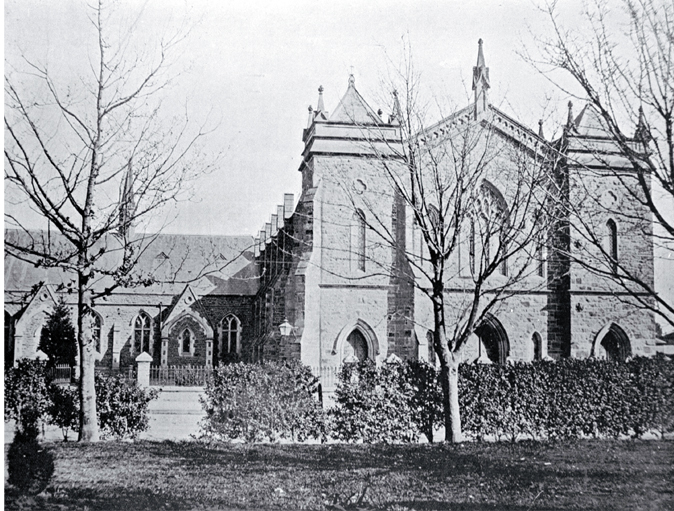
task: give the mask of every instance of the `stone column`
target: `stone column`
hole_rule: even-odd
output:
[[[120,334],[120,328],[116,323],[113,327],[112,346],[108,347],[111,349],[112,357],[112,370],[119,370],[120,366],[121,339]]]
[[[208,366],[212,366],[213,364],[213,339],[206,339],[206,358],[205,365]]]
[[[161,348],[161,355],[160,360],[161,366],[167,366],[168,362],[168,350],[169,338],[167,337],[162,337]]]
[[[135,359],[137,364],[137,381],[139,386],[144,387],[149,387],[150,383],[150,365],[152,361],[152,357],[146,352],[143,352]]]

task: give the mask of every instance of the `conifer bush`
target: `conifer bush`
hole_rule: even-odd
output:
[[[47,363],[48,367],[53,367],[59,364],[66,364],[71,367],[75,365],[75,362],[78,351],[77,344],[76,331],[71,319],[71,313],[69,308],[63,300],[59,300],[54,307],[53,311],[48,315],[47,320],[41,331],[39,347],[49,358]]]
[[[50,402],[50,398],[48,393],[49,381],[45,362],[35,359],[20,359],[15,367],[11,367],[6,370],[4,386],[5,410],[5,421],[15,420],[18,431],[30,428],[37,427],[38,423],[45,418]]]

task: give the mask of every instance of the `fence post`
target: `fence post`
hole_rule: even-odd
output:
[[[139,386],[144,387],[150,387],[150,364],[152,361],[152,357],[148,353],[144,352],[135,358],[137,365],[137,381]]]

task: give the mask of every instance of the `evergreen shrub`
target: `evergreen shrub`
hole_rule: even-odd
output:
[[[25,430],[38,427],[38,423],[45,418],[50,402],[48,391],[49,383],[46,362],[34,359],[20,359],[15,366],[7,369],[5,375],[4,395],[5,399],[5,421],[15,420],[17,430]]]
[[[501,365],[460,364],[459,397],[463,434],[476,439],[489,438],[515,440],[519,438],[548,439],[558,438],[640,436],[647,431],[670,432],[674,427],[674,363],[662,357],[637,357],[625,363],[593,359],[567,359],[557,362],[547,361]],[[415,441],[421,431],[431,440],[432,434],[443,422],[442,393],[437,369],[423,362],[414,362],[396,364],[384,363],[378,368],[371,362],[344,365],[339,376],[340,380],[335,394],[337,407],[331,411],[335,438],[346,441],[381,442]]]
[[[120,439],[127,438],[134,439],[142,432],[147,430],[149,426],[148,404],[158,396],[158,391],[154,389],[144,389],[135,382],[122,376],[107,376],[97,375],[95,381],[98,423],[102,436]]]
[[[413,442],[418,440],[420,429],[415,419],[415,408],[412,403],[415,395],[415,390],[408,366],[398,361],[384,362],[379,368],[370,359],[357,363],[345,363],[338,374],[339,381],[335,393],[336,408],[330,410],[332,429],[332,434],[336,439],[349,442],[382,443]],[[420,405],[419,410],[427,410],[428,406]]]
[[[326,422],[322,408],[315,396],[318,382],[307,366],[294,362],[255,364],[237,363],[224,365],[214,369],[212,379],[208,380],[205,389],[205,398],[201,401],[206,413],[202,428],[205,438],[224,439],[240,439],[247,442],[276,441],[283,439],[302,441],[310,438],[324,439],[326,435]]]
[[[64,441],[68,441],[69,434],[71,430],[78,431],[79,421],[79,400],[76,388],[52,383],[48,389],[50,401],[47,411],[48,417],[48,422],[53,425],[60,427],[63,435]]]

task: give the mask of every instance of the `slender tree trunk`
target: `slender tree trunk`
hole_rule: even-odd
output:
[[[448,406],[446,416],[446,441],[454,443],[459,443],[463,441],[459,402],[458,381],[459,358],[457,353],[450,352],[450,362],[447,373],[448,387],[447,396]]]
[[[433,299],[435,331],[434,336],[434,347],[441,363],[441,371],[440,376],[443,393],[443,406],[445,422],[445,441],[453,443],[459,443],[463,441],[461,425],[458,391],[458,374],[459,358],[458,353],[451,350],[445,335],[444,312],[444,290],[439,288]]]
[[[91,330],[87,314],[89,310],[85,295],[86,283],[86,278],[81,272],[78,276],[78,339],[80,355],[80,374],[79,397],[80,405],[78,442],[99,442],[99,432],[97,418],[94,371],[94,358],[93,341],[91,335]]]

